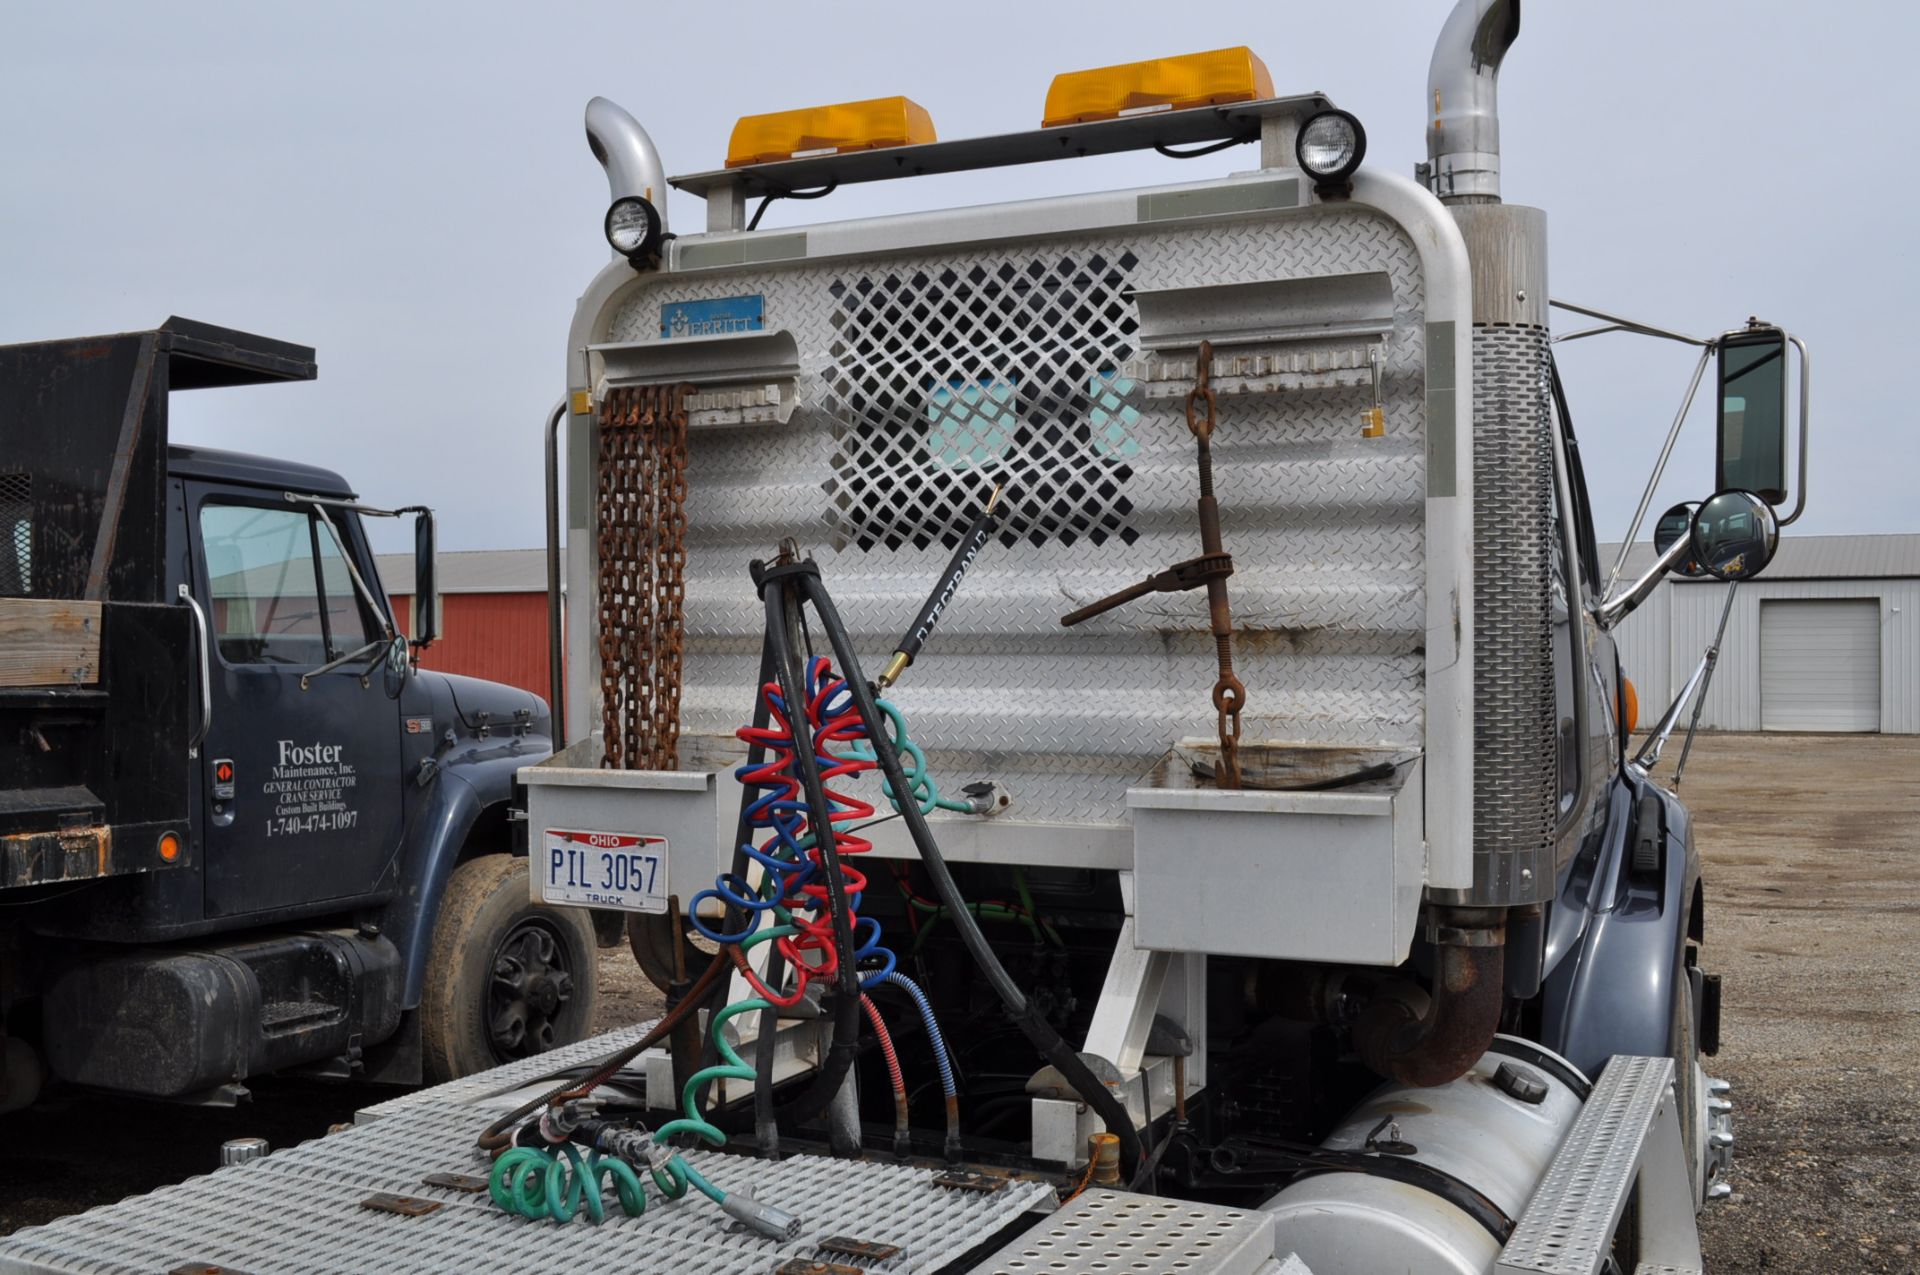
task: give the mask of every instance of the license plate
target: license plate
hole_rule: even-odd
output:
[[[668,841],[664,837],[633,834],[549,829],[544,832],[542,858],[534,872],[542,885],[541,898],[543,902],[660,914],[668,911]]]

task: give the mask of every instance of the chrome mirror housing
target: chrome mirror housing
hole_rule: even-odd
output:
[[[1755,578],[1768,566],[1777,550],[1779,531],[1777,514],[1765,500],[1750,491],[1722,491],[1701,504],[1692,519],[1689,535],[1692,562],[1702,571],[1718,579],[1733,581]]]
[[[1664,555],[1675,542],[1690,537],[1695,514],[1701,505],[1699,501],[1686,501],[1675,505],[1661,515],[1656,523],[1652,541],[1657,554]],[[1690,555],[1672,568],[1674,574],[1688,578],[1704,578],[1707,574]]]

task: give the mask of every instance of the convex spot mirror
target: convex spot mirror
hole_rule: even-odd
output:
[[[1719,410],[1716,489],[1754,493],[1770,505],[1781,505],[1787,497],[1787,336],[1779,327],[1756,327],[1721,337],[1718,349]]]
[[[1771,506],[1757,494],[1744,491],[1723,491],[1704,502],[1693,516],[1690,534],[1693,561],[1710,576],[1731,581],[1755,578],[1769,565],[1778,545],[1778,520]]]
[[[1676,541],[1691,536],[1694,518],[1700,502],[1683,502],[1673,506],[1661,516],[1655,526],[1653,539],[1656,555],[1663,556]],[[1673,573],[1688,578],[1704,578],[1707,574],[1690,554],[1686,559],[1672,568]]]
[[[398,677],[404,678],[411,672],[411,664],[408,640],[405,636],[396,636],[389,645],[386,657],[386,668],[389,673]]]
[[[431,510],[424,510],[415,516],[415,589],[412,601],[412,645],[423,648],[438,638],[439,609],[437,596],[435,523]]]

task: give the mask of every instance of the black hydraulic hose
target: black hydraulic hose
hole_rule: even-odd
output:
[[[1108,1131],[1119,1139],[1123,1173],[1130,1175],[1140,1165],[1142,1154],[1139,1138],[1123,1105],[1031,1003],[992,950],[952,876],[906,778],[873,691],[862,674],[852,642],[817,572],[798,574],[799,585],[825,631],[870,738],[879,765],[893,792],[901,796],[898,807],[939,895],[971,956],[1017,1026],[1088,1106],[1100,1116]]]
[[[996,486],[986,504],[974,518],[913,622],[903,635],[877,683],[881,690],[886,690],[915,659],[959,588],[972,562],[998,525],[995,510],[1003,488]]]

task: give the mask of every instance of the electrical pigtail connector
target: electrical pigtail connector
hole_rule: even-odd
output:
[[[802,1225],[799,1217],[775,1206],[759,1202],[749,1195],[739,1192],[729,1192],[721,1205],[724,1212],[758,1232],[776,1240],[789,1241],[796,1239],[801,1233]]]

